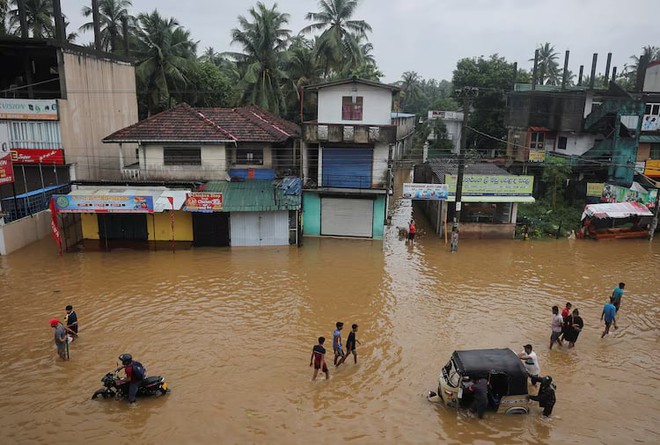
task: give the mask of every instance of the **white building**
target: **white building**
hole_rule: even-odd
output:
[[[429,121],[439,119],[443,121],[447,130],[447,138],[453,143],[452,152],[457,155],[460,151],[461,135],[464,116],[463,112],[449,111],[442,111],[430,110],[427,117]],[[428,139],[431,140],[435,140],[438,136],[431,132]]]

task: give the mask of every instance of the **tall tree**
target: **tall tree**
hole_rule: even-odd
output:
[[[321,68],[318,63],[314,49],[314,42],[301,36],[296,36],[291,39],[291,43],[285,55],[283,66],[287,78],[284,85],[284,93],[287,105],[287,110],[286,117],[291,120],[300,121],[300,115],[299,111],[300,100],[304,98],[305,104],[304,109],[313,109],[314,95],[302,96],[302,87],[317,83],[322,79],[323,73]]]
[[[360,59],[358,38],[366,37],[366,33],[372,30],[371,26],[364,20],[353,20],[352,18],[360,0],[319,0],[318,4],[320,12],[308,12],[305,19],[316,22],[302,29],[300,33],[310,33],[316,31],[322,31],[317,43],[317,53],[323,64],[325,74],[328,75],[331,71],[340,72],[344,67],[345,62],[355,61]]]
[[[25,0],[27,24],[28,28],[31,33],[31,37],[36,38],[51,38],[55,36],[55,28],[53,18],[53,9],[52,0]],[[11,0],[11,4],[13,8],[9,12],[9,20],[10,30],[16,35],[21,35],[21,30],[20,19],[18,7],[18,0]]]
[[[240,87],[243,91],[242,98],[243,103],[252,103],[279,115],[284,112],[284,98],[281,87],[286,75],[281,69],[281,65],[291,31],[282,27],[288,23],[289,14],[278,12],[276,3],[270,9],[259,1],[256,6],[249,10],[252,22],[243,16],[238,16],[239,26],[231,31],[232,43],[239,43],[243,48],[243,53],[230,53],[238,64],[242,75]]]
[[[565,187],[566,181],[572,171],[570,164],[566,160],[566,159],[555,156],[546,156],[542,178],[548,187],[548,193],[553,211],[557,209],[557,198],[560,193]]]
[[[421,85],[421,78],[417,72],[413,71],[407,71],[402,74],[401,81],[398,82],[401,92],[402,99],[401,102],[401,109],[404,111],[412,111],[416,108],[415,105],[418,104],[424,95]]]
[[[113,52],[117,51],[121,46],[121,42],[124,38],[122,20],[125,18],[128,22],[130,30],[135,28],[135,18],[129,14],[128,10],[132,5],[131,0],[100,0],[99,5],[99,15],[102,50]],[[93,21],[84,24],[80,27],[80,31],[94,31],[94,26]],[[91,6],[84,6],[81,13],[85,17],[92,17],[93,13]]]
[[[555,50],[554,46],[547,42],[542,44],[537,48],[539,52],[537,69],[538,77],[537,82],[542,85],[546,84],[549,85],[557,85],[561,83],[561,70],[557,61],[558,59],[558,54]],[[534,62],[533,58],[529,61]]]
[[[191,41],[190,32],[181,27],[175,18],[165,19],[155,10],[149,14],[143,13],[138,16],[137,43],[134,54],[137,60],[136,72],[138,83],[138,90],[146,102],[147,115],[150,115],[168,106],[172,98],[176,99],[178,89],[184,91],[189,82],[188,75],[194,68],[194,62],[196,58],[196,42]]]
[[[640,56],[634,55],[629,58],[634,62],[625,65],[623,76],[627,79],[627,83],[626,87],[631,90],[636,86],[637,78],[638,73],[645,71],[649,63],[660,60],[660,48],[655,46],[647,45],[642,48],[642,52]]]
[[[8,0],[0,0],[0,36],[2,36],[8,34],[7,22],[8,6]]]

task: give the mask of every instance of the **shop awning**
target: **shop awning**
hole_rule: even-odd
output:
[[[461,199],[462,202],[472,202],[495,203],[505,203],[509,202],[526,203],[535,203],[535,198],[531,196],[463,196]],[[455,196],[450,195],[446,201],[455,202]]]
[[[608,218],[624,218],[634,216],[653,216],[653,213],[645,206],[636,202],[624,202],[620,203],[615,203],[593,204],[586,205],[583,213],[581,219],[587,217],[591,217],[599,219]]]

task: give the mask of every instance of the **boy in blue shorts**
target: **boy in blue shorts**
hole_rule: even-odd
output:
[[[610,296],[610,302],[605,304],[601,316],[601,321],[605,320],[605,329],[602,334],[601,338],[609,334],[609,330],[612,323],[615,323],[616,312],[616,308],[614,304],[615,298]]]

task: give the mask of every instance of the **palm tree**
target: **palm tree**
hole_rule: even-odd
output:
[[[52,38],[55,34],[55,28],[53,18],[53,9],[52,0],[26,0],[25,2],[27,23],[28,29],[32,31],[32,38]],[[21,34],[20,20],[18,6],[18,0],[11,0],[11,4],[15,8],[9,11],[9,22],[10,28],[16,36]]]
[[[316,22],[302,29],[300,33],[309,33],[315,31],[323,31],[318,40],[317,53],[323,61],[326,77],[332,69],[337,72],[341,71],[345,62],[359,59],[359,44],[356,39],[362,37],[366,37],[366,33],[372,30],[371,26],[363,20],[350,20],[359,4],[359,0],[319,0],[318,4],[320,11],[316,13],[310,12],[305,16],[307,20]]]
[[[554,46],[547,42],[542,44],[537,48],[539,52],[538,61],[538,84],[557,85],[561,83],[561,71],[557,62],[558,54],[555,50]],[[529,60],[533,62],[534,58]]]
[[[632,89],[636,86],[637,76],[637,72],[645,72],[649,63],[660,60],[660,48],[649,45],[642,48],[642,54],[639,56],[634,55],[629,58],[633,60],[633,63],[625,65],[622,75],[626,77],[628,81],[628,86]]]
[[[131,0],[100,0],[99,7],[99,15],[102,51],[114,52],[121,47],[120,42],[124,39],[122,19],[128,20],[129,27],[134,29],[135,23],[135,18],[128,13],[128,9],[132,6]],[[94,26],[93,21],[84,24],[80,27],[80,31],[94,31]],[[93,13],[91,6],[84,6],[81,14],[85,17],[91,17]]]
[[[188,74],[194,67],[193,63],[196,58],[196,49],[197,43],[191,40],[189,31],[180,26],[175,18],[166,19],[162,18],[156,9],[150,14],[140,14],[137,19],[138,24],[137,35],[137,46],[134,53],[137,60],[136,73],[139,85],[139,90],[146,95],[148,116],[167,105],[168,101],[173,97],[171,93],[177,89],[184,89],[188,83]]]
[[[8,30],[6,20],[8,9],[8,0],[0,0],[0,36],[2,36],[8,33]]]
[[[256,6],[249,10],[252,22],[242,16],[238,16],[239,26],[231,31],[232,43],[239,43],[243,48],[243,53],[228,53],[237,63],[242,76],[239,86],[243,89],[242,102],[255,104],[274,113],[281,114],[284,110],[284,98],[282,90],[282,83],[286,77],[285,73],[281,70],[281,65],[291,31],[282,27],[288,23],[289,15],[278,11],[275,3],[270,9],[259,1]]]
[[[401,89],[402,102],[401,106],[402,110],[406,110],[410,111],[412,106],[420,100],[424,95],[421,84],[421,77],[415,71],[408,71],[403,73],[402,78],[398,83]]]

